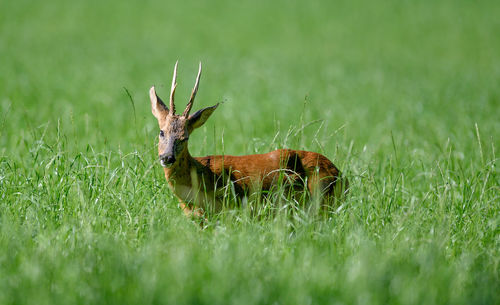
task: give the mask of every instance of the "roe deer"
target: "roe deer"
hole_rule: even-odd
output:
[[[269,191],[281,181],[286,183],[296,191],[319,199],[323,208],[331,206],[335,200],[343,196],[348,191],[348,179],[342,178],[339,171],[331,161],[319,153],[299,150],[281,149],[264,154],[258,154],[241,156],[219,155],[200,157],[192,157],[188,150],[188,140],[193,130],[203,125],[215,110],[219,104],[199,110],[193,114],[189,114],[198,90],[201,73],[201,64],[200,62],[197,78],[188,103],[182,115],[177,115],[175,111],[174,98],[176,87],[177,61],[174,68],[168,108],[157,95],[154,86],[150,88],[150,97],[153,116],[157,118],[160,129],[158,148],[160,162],[164,169],[165,176],[172,191],[179,199],[181,207],[187,215],[194,215],[199,216],[208,209],[220,211],[227,191],[226,186],[230,185],[233,193],[240,199],[255,192],[262,191]]]

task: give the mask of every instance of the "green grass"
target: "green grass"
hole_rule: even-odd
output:
[[[500,6],[497,1],[444,1],[340,1],[184,1],[178,3],[161,1],[0,1],[0,304],[128,304],[133,303],[216,304],[500,304],[500,191],[497,150],[500,146]],[[194,83],[198,60],[203,61],[204,71],[195,109],[223,102],[208,122],[190,138],[192,155],[261,153],[280,147],[311,150],[325,154],[348,175],[352,187],[348,198],[336,211],[321,219],[283,209],[273,217],[250,217],[245,209],[227,210],[209,220],[205,231],[183,216],[166,184],[156,156],[157,122],[151,114],[147,91],[155,83],[161,97],[167,97],[173,63],[180,59],[177,104],[182,108]]]

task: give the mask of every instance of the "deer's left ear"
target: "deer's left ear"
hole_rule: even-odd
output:
[[[189,116],[188,121],[188,127],[190,131],[191,131],[203,125],[215,110],[218,107],[219,103],[216,104],[216,105],[199,110],[193,114]]]
[[[159,121],[165,118],[165,116],[169,113],[169,109],[167,107],[160,98],[156,95],[155,89],[154,85],[150,90],[150,96],[152,112],[153,114]]]

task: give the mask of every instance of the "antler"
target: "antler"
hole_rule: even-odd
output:
[[[175,113],[175,109],[174,100],[175,90],[177,85],[176,81],[177,75],[177,71],[178,61],[176,61],[174,68],[174,70],[171,88],[170,99],[170,110],[172,115],[176,114]]]
[[[198,90],[199,84],[200,79],[202,70],[202,65],[200,61],[199,65],[199,69],[195,84],[193,89],[191,95],[190,99],[183,113],[183,116],[187,118],[191,109],[196,95]]]

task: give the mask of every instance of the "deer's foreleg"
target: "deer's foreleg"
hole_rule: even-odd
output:
[[[197,208],[193,206],[186,203],[179,199],[179,206],[183,211],[186,216],[192,218],[198,219],[203,218],[204,214],[203,210],[201,208]]]

